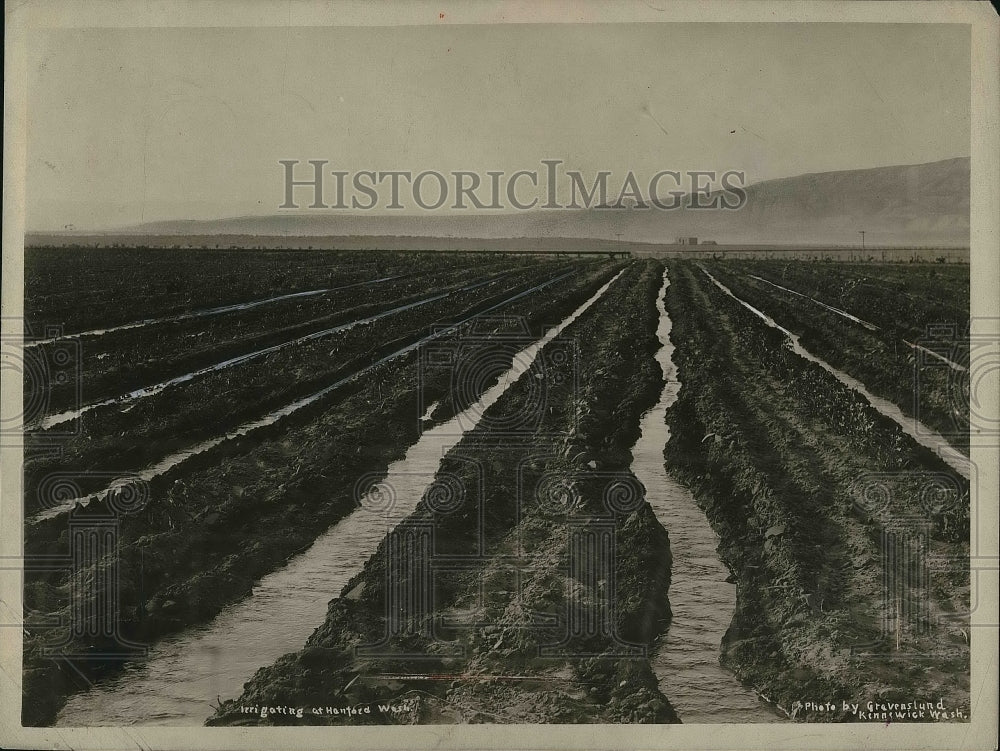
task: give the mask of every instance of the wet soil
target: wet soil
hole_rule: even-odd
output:
[[[551,357],[557,350],[544,349],[546,380],[578,375],[579,388],[544,402],[542,421],[523,441],[511,440],[510,425],[539,404],[531,377],[520,378],[441,462],[435,487],[462,487],[447,503],[431,488],[413,513],[381,546],[362,571],[331,601],[326,618],[301,649],[258,671],[239,698],[224,703],[210,724],[306,724],[434,722],[676,722],[676,713],[659,689],[648,659],[654,641],[669,624],[670,551],[667,535],[644,500],[642,487],[629,470],[641,414],[655,403],[663,382],[653,358],[661,266],[649,262],[634,265],[610,293],[567,330],[585,359]],[[277,704],[308,707],[302,718],[278,714],[262,717],[251,708]],[[372,707],[371,714],[343,715],[339,707]],[[426,539],[399,556],[401,540]],[[398,712],[378,710],[380,705],[406,708]],[[413,603],[433,603],[427,610]]]

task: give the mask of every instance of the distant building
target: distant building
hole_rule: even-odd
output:
[[[677,237],[677,245],[698,245],[698,237]]]

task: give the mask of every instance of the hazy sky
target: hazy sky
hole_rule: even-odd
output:
[[[562,159],[568,169],[649,175],[663,169],[745,169],[749,182],[809,172],[931,161],[970,154],[970,29],[964,25],[872,24],[676,24],[460,26],[232,29],[84,29],[35,32],[29,41],[27,226],[29,230],[112,227],[170,218],[208,218],[277,211],[284,195],[280,159],[325,159],[344,170],[536,170],[542,158]]]

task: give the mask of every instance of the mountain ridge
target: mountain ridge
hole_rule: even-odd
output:
[[[927,163],[809,173],[763,181],[746,186],[746,204],[739,210],[690,209],[690,193],[675,210],[624,208],[537,209],[518,213],[422,215],[348,214],[333,210],[243,216],[206,220],[166,220],[100,233],[30,233],[39,236],[70,238],[81,235],[134,236],[163,235],[167,236],[354,237],[442,238],[496,240],[573,238],[662,244],[693,236],[726,244],[804,243],[809,244],[856,244],[863,229],[872,245],[968,245],[970,222],[970,158],[959,157]]]

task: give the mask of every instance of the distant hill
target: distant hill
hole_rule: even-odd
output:
[[[767,241],[778,241],[786,237],[798,237],[803,229],[830,242],[857,240],[859,230],[865,230],[868,239],[877,244],[934,242],[968,244],[970,223],[970,159],[960,158],[926,164],[810,174],[763,182],[748,188],[748,202],[733,230],[757,236],[769,235]]]
[[[968,246],[970,222],[970,159],[966,157],[929,163],[810,174],[761,182],[747,187],[747,204],[739,211],[678,209],[673,211],[628,209],[537,210],[515,214],[411,215],[346,214],[331,210],[240,217],[202,221],[170,221],[150,223],[103,234],[113,243],[114,238],[151,236],[203,238],[208,245],[214,236],[266,237],[268,246],[283,244],[275,238],[296,238],[288,244],[301,246],[303,238],[399,238],[405,246],[434,245],[420,240],[440,237],[446,246],[461,245],[460,240],[501,240],[483,246],[507,245],[507,240],[529,237],[532,241],[590,239],[659,244],[671,243],[679,236],[695,236],[725,244],[769,244],[852,245],[859,242],[859,230],[865,230],[869,245]],[[29,244],[65,243],[82,236],[71,232],[28,236]]]

